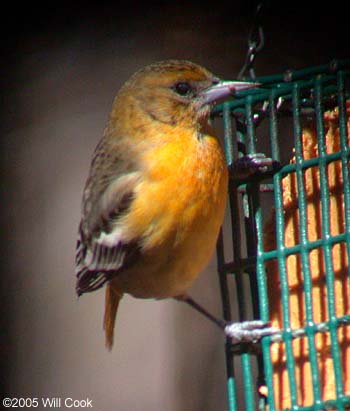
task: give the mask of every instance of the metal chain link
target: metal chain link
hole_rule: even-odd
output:
[[[257,5],[252,25],[250,31],[248,35],[248,48],[246,56],[245,61],[237,77],[240,80],[248,76],[244,76],[247,71],[249,79],[255,80],[256,76],[254,68],[254,62],[257,55],[263,48],[265,44],[265,40],[263,28],[261,22],[262,11],[263,7],[263,3],[262,2]]]

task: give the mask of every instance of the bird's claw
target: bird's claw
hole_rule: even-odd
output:
[[[259,320],[254,320],[252,321],[238,322],[228,323],[225,327],[224,331],[226,335],[232,339],[232,343],[235,344],[247,342],[250,343],[255,343],[259,341],[262,337],[269,336],[279,333],[280,331],[278,328],[272,327],[266,322]]]
[[[241,179],[246,178],[252,175],[257,173],[262,174],[272,171],[278,168],[279,164],[278,162],[268,157],[262,153],[256,153],[243,156],[234,161],[231,167],[231,175],[233,179]]]

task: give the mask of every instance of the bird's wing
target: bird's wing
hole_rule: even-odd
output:
[[[135,187],[140,179],[141,172],[132,171],[132,166],[128,164],[120,165],[121,159],[116,159],[115,165],[119,162],[119,170],[110,171],[106,169],[99,182],[96,186],[96,173],[102,168],[100,164],[93,160],[91,172],[84,191],[82,219],[79,228],[76,252],[76,267],[77,283],[76,288],[78,295],[98,289],[119,271],[127,267],[139,251],[138,239],[127,239],[123,236],[122,229],[118,224],[118,220],[128,209],[133,200]],[[130,171],[122,174],[125,169]]]

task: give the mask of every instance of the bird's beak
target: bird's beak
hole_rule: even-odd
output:
[[[203,104],[212,104],[218,102],[219,100],[223,100],[233,95],[237,92],[254,88],[261,86],[259,83],[246,82],[242,81],[220,81],[220,82],[206,89],[201,92],[200,97],[202,97]]]

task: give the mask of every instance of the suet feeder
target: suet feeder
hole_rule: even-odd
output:
[[[221,287],[224,317],[228,320],[247,320],[251,316],[267,321],[282,331],[278,335],[263,338],[260,349],[255,350],[245,345],[235,346],[227,339],[226,345],[227,379],[229,411],[283,410],[304,411],[332,409],[345,410],[350,408],[350,174],[349,166],[350,154],[350,61],[333,61],[328,65],[253,79],[260,83],[261,87],[241,93],[235,100],[219,106],[213,114],[222,116],[227,163],[230,167],[238,157],[262,152],[280,166],[263,173],[256,173],[241,181],[230,181],[230,193],[231,233],[222,232],[218,242],[218,268]],[[242,371],[243,401],[238,393],[236,369],[239,364]],[[237,301],[239,318],[231,318],[232,301]],[[231,242],[232,235],[233,257],[228,257],[227,244]]]

